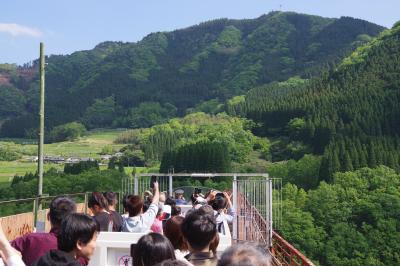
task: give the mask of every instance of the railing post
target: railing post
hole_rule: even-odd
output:
[[[171,174],[169,174],[169,196],[172,197],[173,195],[173,178]]]
[[[138,195],[139,194],[138,187],[139,182],[138,181],[138,176],[136,173],[134,176],[134,195]]]
[[[267,177],[267,178],[269,185],[269,246],[272,246],[272,242],[273,226],[273,212],[272,214],[273,208],[273,201],[272,203],[273,197],[273,191],[272,180]]]
[[[36,197],[33,201],[33,213],[34,215],[33,228],[37,228],[36,227],[38,212],[38,206],[37,199]]]
[[[237,214],[234,220],[233,221],[233,239],[235,239],[235,241],[238,237],[238,219],[240,210],[238,208],[238,201],[237,196],[238,198],[237,185],[237,177],[235,174],[233,177],[232,191],[233,189],[233,207],[235,210]]]
[[[84,199],[84,213],[87,214],[88,204],[88,194],[89,193],[85,192]]]

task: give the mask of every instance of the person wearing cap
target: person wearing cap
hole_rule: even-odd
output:
[[[184,197],[183,198],[184,191],[181,189],[179,189],[175,191],[175,199],[176,205],[186,205],[187,203]]]

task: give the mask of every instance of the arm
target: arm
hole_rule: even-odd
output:
[[[216,196],[217,192],[218,191],[212,190],[209,194],[206,199],[207,201],[208,202],[209,202],[215,199],[215,194]]]
[[[10,244],[7,239],[4,233],[1,223],[0,224],[0,253],[1,257],[6,263],[6,265],[19,266],[25,266],[25,265],[22,261],[20,255]]]
[[[154,195],[152,200],[152,204],[158,204],[160,195],[159,190],[159,185],[157,181],[154,184]]]
[[[228,214],[227,212],[228,215],[227,219],[228,217],[227,221],[231,223],[236,215],[235,209],[233,207],[232,203],[230,199],[230,196],[225,192],[224,191],[224,195],[227,200],[227,206],[228,208],[227,207]]]
[[[154,195],[151,203],[147,211],[141,215],[144,225],[146,225],[149,230],[154,221],[156,217],[158,210],[158,205],[160,193],[159,192],[159,186],[158,182],[155,182],[154,185]]]

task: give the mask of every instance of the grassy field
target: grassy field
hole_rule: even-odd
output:
[[[87,136],[83,137],[76,141],[72,142],[64,142],[48,144],[45,144],[44,150],[46,155],[69,157],[89,157],[99,159],[102,148],[108,145],[112,146],[115,151],[117,151],[126,145],[116,144],[113,143],[114,139],[123,131],[120,130],[96,130],[90,131]],[[37,167],[36,163],[30,161],[29,159],[24,158],[17,161],[8,162],[0,161],[0,183],[5,182],[9,182],[15,174],[22,175],[28,172],[35,172]],[[25,154],[37,154],[37,145],[27,144],[22,146]],[[63,169],[63,165],[51,164],[45,164],[45,171],[53,167]],[[26,140],[20,141],[12,139],[1,139],[1,141],[20,143],[30,142]],[[126,171],[130,173],[133,171],[128,169]]]
[[[0,161],[0,183],[10,182],[14,176],[15,175],[23,175],[28,172],[32,172],[32,173],[36,172],[37,167],[37,163],[20,161],[16,161],[8,162]],[[63,166],[62,165],[50,164],[45,164],[44,167],[45,171],[50,169],[52,167],[58,169],[63,170]]]
[[[83,157],[100,158],[100,154],[99,154],[104,146],[110,145],[117,151],[125,145],[115,144],[114,145],[113,140],[122,132],[117,130],[100,130],[102,131],[95,130],[97,131],[92,131],[86,136],[74,142],[64,142],[48,144],[45,145],[45,155],[58,155],[66,157],[73,156],[79,157]],[[36,145],[34,148],[36,149]]]

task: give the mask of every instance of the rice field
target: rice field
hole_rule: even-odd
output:
[[[104,146],[111,146],[116,152],[124,146],[124,144],[114,144],[113,142],[118,135],[123,131],[119,130],[111,130],[104,129],[100,130],[96,130],[90,131],[88,135],[83,137],[76,141],[72,142],[62,142],[49,144],[45,144],[44,151],[46,155],[68,157],[89,157],[97,159],[100,159],[100,153]],[[0,161],[0,183],[5,183],[11,181],[14,175],[22,175],[28,172],[36,172],[37,166],[37,162],[32,162],[32,158],[25,156],[23,158],[16,161],[6,162],[8,161]],[[31,154],[29,155],[37,154],[37,147],[32,140],[6,139],[0,139],[0,141],[11,142],[22,144],[22,149],[24,154]],[[62,170],[64,165],[54,164],[45,164],[44,167],[46,171],[52,167]],[[127,173],[131,173],[133,169],[126,169]],[[25,143],[31,143],[29,144],[23,144]]]

